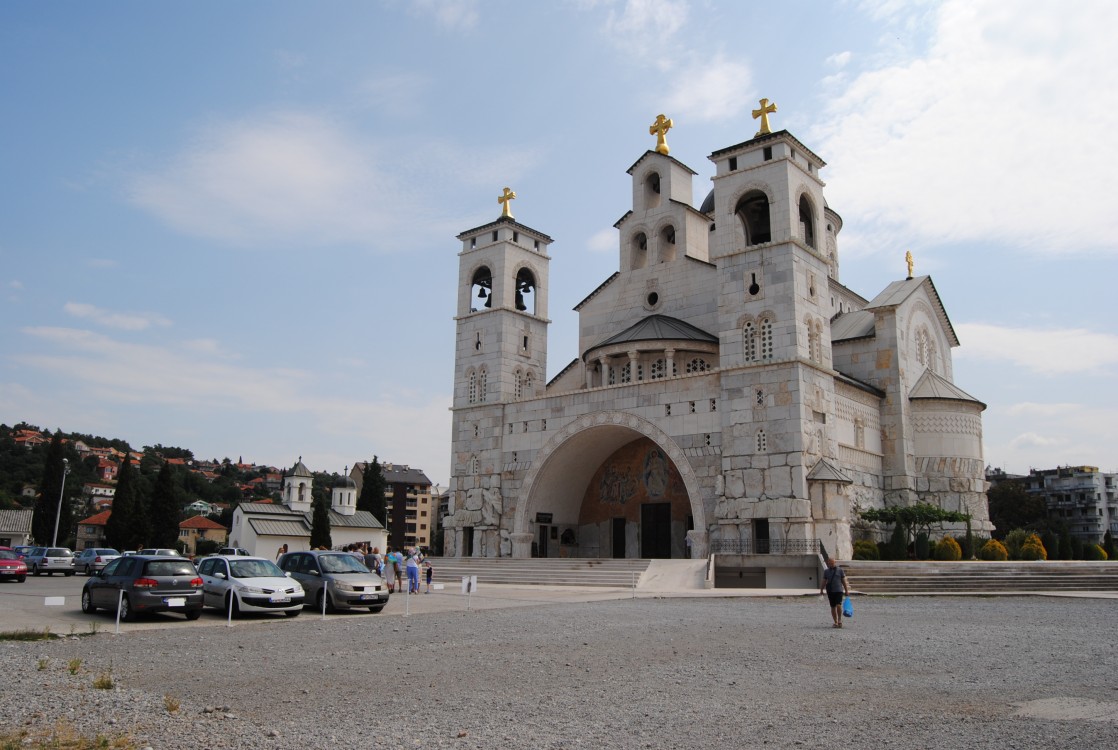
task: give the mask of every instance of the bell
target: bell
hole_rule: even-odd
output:
[[[481,287],[479,290],[478,295],[477,295],[479,299],[484,299],[488,296],[485,288]]]
[[[526,311],[526,307],[524,303],[522,293],[518,291],[516,294],[516,299],[515,306],[518,311]]]

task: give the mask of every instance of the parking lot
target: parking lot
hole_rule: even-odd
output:
[[[85,615],[80,609],[80,596],[86,577],[80,574],[70,577],[56,575],[29,576],[24,583],[0,582],[0,631],[49,628],[54,634],[87,633],[94,629],[102,633],[116,631],[115,613],[102,611],[94,615]],[[631,596],[630,590],[614,589],[595,590],[547,587],[482,586],[469,597],[461,593],[459,585],[455,582],[446,584],[444,589],[416,595],[393,594],[383,612],[376,614],[361,611],[330,614],[326,618],[352,618],[397,616],[471,609],[490,609],[538,604],[549,602],[606,600]],[[207,608],[199,620],[189,622],[180,614],[146,614],[135,623],[120,622],[120,631],[125,632],[155,628],[225,626],[229,622],[224,612]],[[245,614],[232,622],[236,626],[286,619],[279,614]],[[321,613],[305,608],[299,619],[322,617]],[[58,600],[61,596],[63,604],[47,604],[48,599]]]

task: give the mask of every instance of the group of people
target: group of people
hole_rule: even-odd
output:
[[[420,590],[420,573],[422,568],[425,577],[426,587],[425,593],[430,593],[433,575],[433,567],[429,559],[417,547],[406,547],[401,550],[394,550],[390,547],[382,554],[377,547],[370,548],[360,545],[351,545],[346,550],[359,557],[370,570],[382,576],[387,581],[390,592],[403,591],[404,581],[406,577],[409,593],[419,594]]]

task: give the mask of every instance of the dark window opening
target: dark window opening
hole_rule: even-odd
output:
[[[471,283],[471,300],[475,299],[485,300],[483,308],[492,308],[492,276],[491,272],[487,267],[483,266],[475,271]],[[477,307],[472,306],[471,311],[477,312]]]
[[[739,201],[735,212],[741,221],[745,236],[746,246],[771,242],[770,212],[768,199],[766,195],[758,191],[749,192]]]
[[[655,292],[651,292],[647,297],[647,302],[650,307],[655,306],[658,302],[658,294]]]
[[[806,195],[800,197],[799,206],[799,219],[805,243],[811,248],[815,248],[814,222],[814,218],[811,205]]]
[[[516,295],[515,304],[517,310],[530,312],[532,315],[536,314],[536,305],[535,292],[536,284],[534,276],[531,271],[526,268],[522,268],[517,274],[515,281]]]
[[[732,156],[729,160],[729,167],[730,171],[735,171],[737,168],[737,158]]]
[[[763,152],[763,160],[767,161],[772,159],[772,147],[764,147]]]

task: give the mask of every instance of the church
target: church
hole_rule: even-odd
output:
[[[753,113],[761,128],[749,140],[712,151],[713,187],[697,209],[692,202],[694,171],[669,155],[667,134],[673,123],[661,114],[649,129],[657,144],[631,164],[632,206],[618,219],[618,269],[578,302],[579,344],[574,359],[547,383],[549,236],[512,217],[513,191],[505,187],[497,220],[460,233],[449,514],[444,521],[444,555],[461,557],[704,558],[710,554],[814,554],[821,548],[839,559],[850,559],[854,540],[882,535],[859,520],[859,510],[925,503],[970,514],[977,532],[990,530],[985,494],[981,403],[953,383],[952,349],[960,344],[932,279],[909,272],[869,298],[841,284],[838,238],[844,221],[824,198],[823,160],[786,130],[772,131],[768,120],[777,107],[764,99]]]

